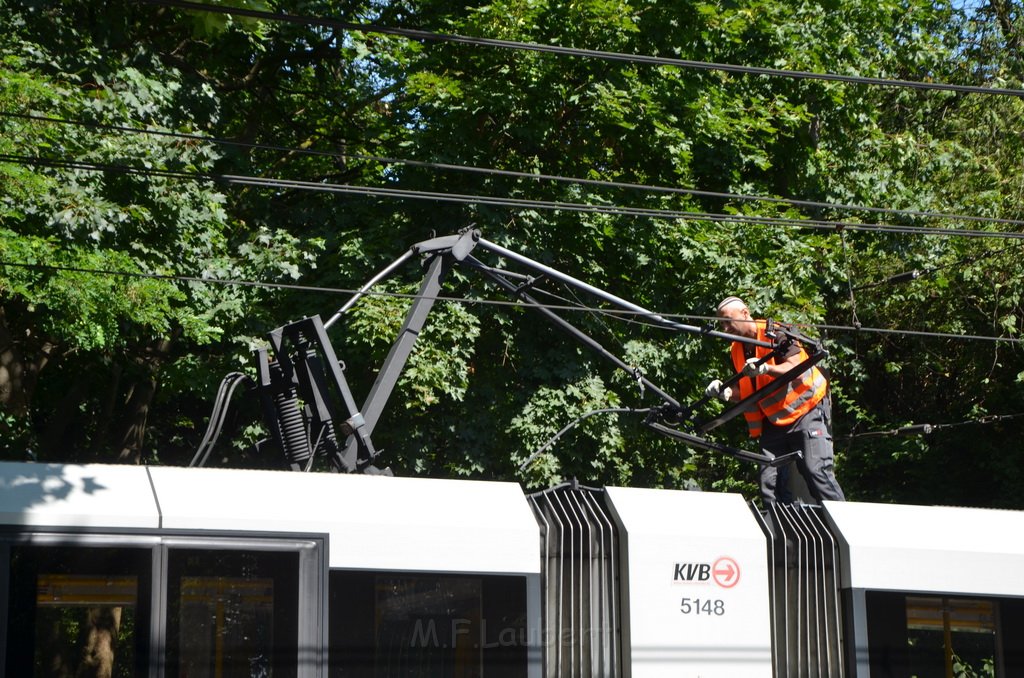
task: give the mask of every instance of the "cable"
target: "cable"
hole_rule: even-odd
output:
[[[854,327],[860,327],[862,324],[857,316],[856,301],[852,284],[852,279],[850,271],[849,257],[845,235],[844,231],[840,231],[840,237],[842,246],[847,285],[849,292],[849,296],[851,308],[851,321]]]
[[[851,440],[861,438],[890,437],[914,435],[927,435],[936,431],[970,425],[985,425],[1024,417],[1024,413],[1003,415],[986,415],[973,420],[967,420],[953,423],[935,424],[917,424],[905,426],[894,429],[851,434],[837,438],[841,440]]]
[[[188,276],[119,271],[18,262],[0,259],[0,267],[4,266],[55,271],[63,271],[102,275],[145,278],[208,284],[235,285],[334,294],[354,294],[359,291],[351,289],[227,279],[207,278]],[[802,323],[790,323],[796,327],[838,331],[904,335],[938,339],[987,341],[1002,343],[1024,343],[1024,339],[895,329]],[[643,312],[620,309],[597,308],[573,305],[565,306],[546,304],[536,305],[551,310],[586,312],[599,312],[605,315],[627,317],[649,315]],[[501,306],[523,308],[531,308],[517,301],[478,299],[441,295],[430,297],[434,300],[477,305]],[[658,313],[662,318],[685,320],[704,320],[716,322],[720,319],[715,316],[687,314]],[[415,294],[374,291],[362,291],[367,296],[413,299],[428,298]],[[663,326],[649,325],[661,329],[668,329]]]
[[[903,336],[916,336],[934,338],[985,340],[1008,343],[1024,343],[1024,339],[1005,337],[993,337],[989,336],[934,332],[877,328],[866,328],[850,326],[819,324],[805,326],[821,330],[831,330],[847,332],[857,332],[863,330],[881,334],[895,334]]]
[[[218,6],[182,0],[137,0],[141,3],[188,10],[219,13],[308,26],[320,26],[358,32],[400,36],[419,40],[445,42],[484,47],[500,48],[606,60],[693,69],[796,79],[815,80],[928,90],[1024,97],[1024,90],[846,75],[749,66],[612,52],[487,38],[479,38],[414,29],[386,27],[373,24],[359,24],[329,18],[287,14],[236,7]]]
[[[45,160],[21,156],[0,155],[0,159],[51,167],[67,167],[97,171],[117,171],[136,174],[194,180],[198,179],[270,187],[281,187],[374,195],[397,195],[401,197],[421,198],[473,203],[479,201],[494,205],[517,206],[529,205],[535,208],[561,209],[613,214],[639,214],[669,218],[715,221],[735,221],[766,224],[782,224],[820,228],[825,222],[748,217],[728,215],[620,208],[616,210],[603,210],[597,206],[535,201],[505,201],[475,196],[463,196],[391,189],[380,189],[291,181],[267,180],[229,175],[207,175],[155,170],[142,170],[121,166],[103,166],[95,164]],[[912,227],[872,226],[831,222],[829,228],[886,232],[919,233],[929,235],[976,237],[995,237],[1009,239],[1024,239],[1024,233],[974,231]],[[920,331],[819,324],[805,325],[800,326],[841,331],[870,331],[876,333],[939,338],[981,340],[1021,344],[1022,339]],[[681,318],[703,318],[715,321],[716,317],[684,315],[676,315]],[[279,285],[287,288],[304,289],[300,286]],[[603,314],[622,313],[603,309]],[[238,281],[233,284],[261,284]],[[331,291],[319,288],[305,288],[320,291]],[[194,278],[202,283],[208,279]],[[341,290],[350,294],[354,291]]]
[[[579,424],[585,419],[596,414],[609,413],[630,413],[645,414],[651,411],[651,408],[644,408],[640,409],[630,408],[601,408],[586,412],[575,419],[565,426],[559,431],[541,447],[534,451],[519,467],[520,472],[524,471],[541,454],[553,445],[560,437]]]
[[[210,278],[191,276],[122,271],[98,269],[92,269],[80,267],[17,262],[0,259],[0,266],[44,270],[56,272],[69,272],[111,276],[150,279],[180,282],[191,282],[207,284],[232,285],[297,291],[352,294],[354,290],[290,284],[231,279]],[[393,292],[393,296],[402,296],[415,297],[415,295],[403,295]]]
[[[57,160],[9,154],[0,154],[0,160],[34,166],[110,172],[198,181],[207,181],[238,185],[400,198],[527,209],[563,211],[682,220],[788,226],[832,231],[843,229],[879,233],[931,235],[945,237],[968,237],[1024,240],[1024,232],[990,231],[851,222],[698,212],[552,201],[535,200],[376,187],[371,187],[292,180],[259,178],[250,176],[134,168],[129,166],[66,160]]]
[[[352,159],[391,164],[544,181],[682,195],[749,202],[761,202],[819,209],[830,209],[921,218],[945,219],[1006,225],[1024,226],[1024,220],[940,212],[879,207],[805,200],[791,198],[710,191],[705,190],[583,178],[415,160],[249,142],[185,133],[83,121],[77,121],[38,115],[0,111],[0,116],[137,134],[144,134],[253,149],[344,159]]]
[[[923,270],[915,269],[890,276],[882,280],[856,287],[854,290],[859,291],[889,284],[899,284],[912,281],[922,277],[930,275],[940,270],[973,262],[1008,251],[1013,245],[1007,246],[975,255],[962,258],[956,261],[938,266],[927,268]]]
[[[240,385],[244,385],[250,388],[255,388],[255,382],[245,374],[238,372],[231,372],[223,378],[215,397],[214,404],[205,434],[189,464],[190,467],[204,466],[220,435],[227,416],[231,399],[236,388]]]

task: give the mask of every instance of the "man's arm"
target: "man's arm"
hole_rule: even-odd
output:
[[[795,345],[782,362],[777,362],[774,364],[770,362],[766,364],[767,368],[766,374],[774,378],[785,374],[802,362],[800,352]]]

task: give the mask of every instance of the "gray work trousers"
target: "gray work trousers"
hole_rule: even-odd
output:
[[[759,441],[763,452],[768,455],[779,456],[792,452],[799,452],[795,460],[776,467],[762,466],[759,479],[762,499],[765,505],[772,503],[791,503],[795,500],[790,487],[790,473],[794,464],[805,481],[812,499],[817,503],[826,500],[844,501],[845,497],[834,474],[834,456],[831,429],[831,411],[829,398],[825,397],[809,412],[796,422],[786,427],[772,426],[766,422]]]

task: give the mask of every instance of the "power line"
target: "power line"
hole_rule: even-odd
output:
[[[937,431],[971,425],[986,425],[1024,417],[1024,412],[1005,415],[985,415],[975,419],[943,424],[914,424],[893,429],[852,434],[840,437],[839,440],[852,440],[862,438],[892,437],[918,435],[928,435]]]
[[[519,471],[522,472],[532,464],[538,457],[541,454],[551,447],[563,435],[581,423],[585,419],[597,414],[606,414],[610,413],[619,414],[625,413],[630,414],[645,414],[650,412],[651,408],[608,407],[591,410],[577,417],[562,428],[542,446],[534,451],[527,459],[520,464]]]
[[[0,153],[0,160],[35,166],[105,172],[117,172],[137,175],[199,181],[223,182],[227,184],[345,194],[351,194],[537,210],[570,211],[575,212],[668,219],[784,226],[834,231],[846,230],[882,233],[927,235],[949,237],[993,238],[1024,241],[1024,233],[1016,232],[924,227],[808,219],[769,217],[739,214],[727,214],[633,207],[610,204],[604,205],[558,201],[549,201],[378,187],[371,187],[296,180],[272,179],[240,175],[135,168],[130,166],[72,160],[60,160]]]
[[[866,333],[908,336],[916,336],[924,338],[934,338],[988,341],[1019,344],[1024,343],[1024,339],[1005,337],[995,337],[984,335],[975,335],[899,329],[864,327],[860,325],[841,325],[818,323],[808,323],[794,322],[789,324],[797,328],[807,328],[822,331],[835,331],[849,333]],[[721,317],[709,315],[678,314],[671,316],[683,320],[697,321],[720,322]],[[757,322],[754,319],[745,322]],[[732,322],[744,322],[735,320]]]
[[[250,142],[179,132],[56,118],[48,116],[0,111],[0,116],[137,134],[144,134],[253,149],[344,159],[352,159],[383,163],[536,180],[683,195],[708,198],[781,204],[797,207],[854,211],[920,218],[944,219],[1005,225],[1024,226],[1024,220],[919,210],[913,210],[805,200],[791,198],[710,191],[691,188],[652,185],[574,177],[406,159]]]
[[[862,325],[857,316],[856,302],[850,269],[849,257],[846,240],[844,232],[840,232],[840,238],[842,247],[843,259],[851,309],[851,320],[855,328]]]
[[[810,324],[794,323],[795,327],[805,326],[814,328],[818,330],[828,330],[857,333],[862,332],[907,336],[914,336],[932,338],[961,339],[968,340],[981,340],[1008,343],[1024,343],[1024,339],[1004,337],[994,337],[983,335],[973,335],[952,333],[876,328],[868,328],[857,326],[822,324]]]
[[[387,27],[374,24],[361,24],[324,17],[287,14],[236,7],[217,6],[182,0],[139,0],[140,3],[188,10],[212,12],[308,26],[319,26],[364,33],[375,33],[405,37],[419,40],[445,42],[484,47],[502,48],[560,55],[691,69],[809,80],[816,80],[903,88],[1024,97],[1024,90],[930,82],[915,81],[758,67],[613,52],[516,41],[473,37],[414,29]]]
[[[356,294],[358,290],[317,286],[204,277],[95,269],[81,267],[19,262],[0,259],[0,267],[5,266],[19,268],[123,277],[129,277],[220,285],[234,285],[274,289],[334,294]],[[441,295],[423,297],[416,294],[369,290],[364,295],[408,299],[428,298],[433,300],[487,306],[498,306],[524,308],[542,307],[548,310],[599,313],[619,319],[649,315],[641,311],[592,307],[581,304],[562,305],[548,304],[525,305],[518,301],[479,299]],[[1024,339],[910,330],[803,323],[791,323],[796,327],[862,333],[893,334],[939,339],[983,341],[1002,343],[1024,343]],[[664,318],[684,320],[702,320],[714,323],[721,320],[717,316],[665,313],[655,313]],[[660,329],[667,329],[662,326],[651,325]]]
[[[885,285],[909,282],[945,269],[970,263],[1008,251],[1014,245],[1008,245],[1001,248],[962,258],[956,261],[941,265],[923,269],[914,269],[890,276],[882,280],[858,286],[853,291],[859,291]]]

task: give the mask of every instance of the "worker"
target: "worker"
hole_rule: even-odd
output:
[[[744,413],[751,437],[758,440],[763,453],[773,457],[798,452],[795,463],[813,499],[819,503],[823,500],[844,501],[845,496],[834,474],[834,456],[831,432],[831,413],[827,379],[817,367],[812,366],[783,387],[752,405]],[[731,356],[734,369],[745,376],[737,382],[738,389],[726,387],[717,378],[708,385],[705,393],[727,402],[739,402],[808,358],[807,354],[795,341],[785,355],[757,364],[772,349],[737,341],[731,344]],[[766,334],[766,322],[752,317],[746,304],[738,297],[728,296],[718,304],[716,314],[722,324],[724,332],[771,344],[771,340]],[[789,486],[790,462],[779,466],[762,465],[759,478],[761,495],[763,503],[791,503],[794,498]]]

